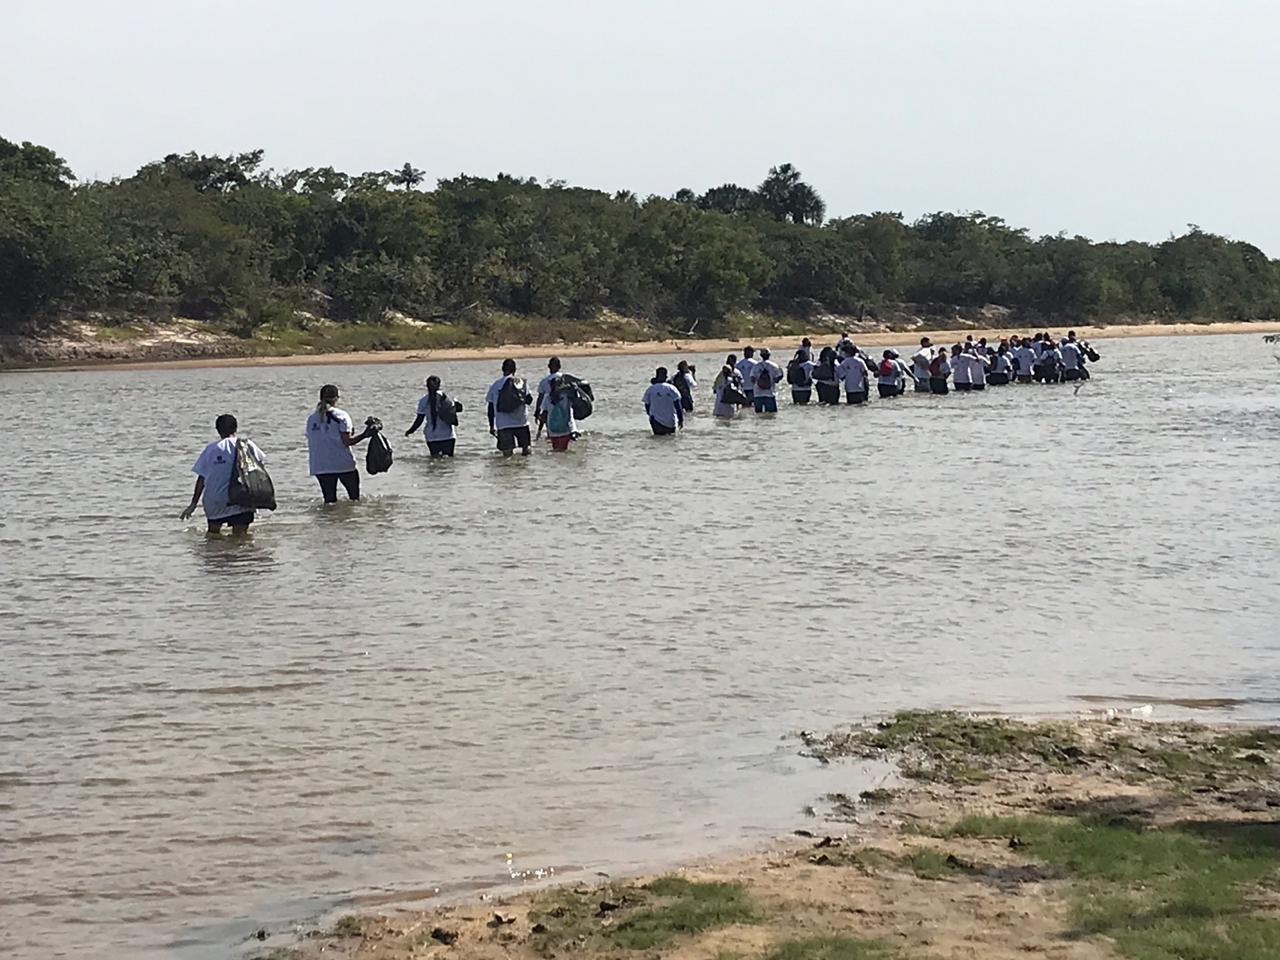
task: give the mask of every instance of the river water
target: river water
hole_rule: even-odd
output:
[[[14,957],[221,957],[236,954],[258,925],[279,932],[343,899],[467,888],[507,879],[506,853],[518,868],[625,870],[795,827],[803,802],[850,785],[850,771],[815,771],[785,735],[907,706],[1046,712],[1153,703],[1156,717],[1176,715],[1192,700],[1230,700],[1204,716],[1280,720],[1279,408],[1273,350],[1249,336],[1108,341],[1086,386],[1018,387],[832,409],[783,407],[778,417],[714,423],[702,408],[681,437],[651,438],[638,398],[658,358],[590,358],[565,365],[596,385],[598,411],[572,453],[501,461],[483,427],[482,390],[498,374],[494,363],[0,374],[0,401],[9,412],[0,515],[0,953]],[[224,410],[266,451],[281,504],[246,543],[207,542],[197,521],[176,519],[190,494],[189,468]],[[319,384],[332,379],[357,422],[372,413],[386,420],[398,457],[390,474],[365,479],[366,501],[325,510],[307,473],[303,424]],[[428,371],[466,404],[456,462],[429,463],[420,437],[401,439]],[[717,358],[694,358],[708,383]]]

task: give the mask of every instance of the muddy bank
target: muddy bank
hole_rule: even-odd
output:
[[[1280,730],[1155,723],[1129,718],[1033,722],[932,713],[905,713],[875,726],[801,737],[803,751],[822,764],[895,759],[903,773],[900,787],[815,799],[814,817],[797,812],[796,832],[766,851],[748,857],[697,863],[665,877],[534,885],[517,895],[435,907],[385,905],[375,913],[348,915],[292,944],[260,946],[256,955],[274,960],[445,958],[663,957],[748,960],[1056,957],[1065,960],[1211,958],[1261,960],[1280,955],[1280,823]]]
[[[836,339],[830,324],[818,329],[796,326],[798,332],[781,335],[744,335],[734,337],[624,340],[600,339],[548,342],[504,342],[491,345],[347,350],[334,345],[347,342],[340,337],[311,343],[297,339],[288,350],[270,340],[244,340],[192,324],[153,326],[124,336],[114,327],[105,332],[85,326],[44,338],[0,337],[0,369],[85,369],[89,368],[152,369],[230,366],[276,366],[328,364],[421,363],[439,360],[477,360],[540,357],[556,354],[567,357],[677,353],[719,353],[739,350],[747,343],[784,352],[792,350],[804,334],[820,345]],[[1280,322],[1261,322],[1091,325],[1072,327],[1086,341],[1122,337],[1280,333]],[[969,335],[998,339],[1011,333],[1009,328],[973,326],[933,329],[909,325],[894,329],[882,324],[852,321],[847,325],[860,346],[875,348],[915,343],[923,336],[930,336],[937,343],[950,343]],[[1049,327],[1056,336],[1065,335],[1067,327]],[[421,334],[427,342],[438,339]]]

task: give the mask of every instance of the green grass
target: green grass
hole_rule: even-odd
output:
[[[822,936],[786,941],[778,945],[766,955],[765,960],[886,960],[894,956],[894,951],[887,945],[879,941],[837,935],[833,936]]]
[[[359,917],[352,915],[348,915],[340,918],[334,925],[331,932],[333,936],[340,937],[354,937],[363,935],[363,922]]]
[[[953,874],[953,870],[948,860],[948,855],[933,848],[922,847],[914,850],[905,857],[905,861],[910,867],[916,876],[922,879],[939,880]]]
[[[760,922],[764,918],[742,885],[734,883],[697,882],[674,876],[656,880],[644,886],[617,888],[605,894],[598,890],[579,893],[566,889],[550,891],[536,902],[530,918],[545,925],[546,932],[538,936],[537,946],[547,953],[591,943],[598,949],[646,950],[663,947],[679,937],[693,935],[715,928],[737,924]],[[619,906],[602,918],[597,909],[602,898]]]
[[[1075,880],[1071,894],[1072,920],[1079,934],[1109,936],[1123,955],[1138,960],[1271,960],[1280,955],[1280,920],[1253,912],[1249,899],[1280,878],[1280,825],[1268,823],[1186,823],[1166,829],[1151,829],[1120,821],[1039,817],[966,817],[948,831],[958,837],[1021,837],[1025,856],[1064,868]]]
[[[662,946],[679,936],[698,933],[713,928],[757,921],[758,916],[741,884],[731,883],[696,883],[675,876],[655,880],[644,889],[661,900],[655,904],[641,909],[618,924],[610,934],[617,946],[635,950],[651,949]]]

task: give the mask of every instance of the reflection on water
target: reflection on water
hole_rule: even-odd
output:
[[[42,451],[8,464],[0,519],[6,589],[0,592],[0,948],[6,955],[218,956],[262,924],[286,926],[339,899],[501,882],[516,864],[619,871],[794,826],[802,804],[829,790],[856,791],[864,772],[810,766],[782,736],[906,705],[1001,710],[1128,709],[1152,702],[1156,717],[1205,710],[1243,719],[1280,717],[1275,627],[1280,609],[1276,463],[1280,456],[1274,361],[1250,337],[1107,342],[1097,377],[1082,389],[1028,387],[828,409],[783,407],[778,417],[714,424],[704,401],[683,436],[651,438],[640,402],[652,358],[596,358],[567,365],[592,379],[600,400],[587,437],[567,455],[497,459],[479,413],[496,364],[431,364],[466,407],[455,461],[430,462],[420,438],[395,437],[411,420],[425,365],[3,375],[0,396],[26,413],[6,436],[14,449]],[[190,491],[190,465],[225,409],[266,452],[281,504],[244,543],[205,540],[202,523],[173,520]],[[324,508],[306,466],[302,425],[319,383],[336,379],[354,417],[382,416],[397,448],[391,473],[365,479],[363,502]],[[85,409],[136,428],[120,439],[40,426],[73,421]]]

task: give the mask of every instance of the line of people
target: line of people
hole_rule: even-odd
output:
[[[729,420],[747,406],[759,414],[776,414],[778,391],[787,383],[794,404],[808,405],[816,392],[818,404],[861,403],[868,401],[873,379],[881,399],[900,397],[912,382],[916,391],[940,394],[1018,383],[1076,381],[1090,377],[1086,363],[1098,360],[1098,354],[1071,331],[1058,343],[1047,333],[1002,339],[993,349],[984,337],[938,348],[925,336],[908,363],[890,348],[875,362],[847,336],[814,357],[812,342],[806,336],[784,372],[766,348],[745,347],[741,359],[731,353],[713,381],[713,417]],[[589,381],[564,373],[559,357],[552,357],[535,391],[530,391],[513,358],[502,361],[501,376],[487,388],[485,402],[489,430],[502,456],[529,455],[533,441],[545,432],[553,452],[564,452],[580,435],[578,422],[592,415],[594,397]],[[381,433],[381,422],[371,416],[357,435],[351,415],[337,406],[340,396],[337,386],[326,383],[305,423],[309,471],[317,481],[325,504],[337,502],[339,485],[351,501],[360,499],[360,475],[351,448]],[[207,445],[192,468],[197,477],[191,501],[180,517],[188,519],[202,502],[211,534],[229,526],[234,534],[245,534],[255,514],[232,501],[231,486],[237,454],[265,469],[265,455],[250,440],[237,443],[237,418],[225,413],[214,422],[219,439]],[[653,433],[662,437],[680,431],[696,403],[696,367],[682,359],[673,374],[659,366],[641,399]],[[409,437],[421,429],[431,458],[454,457],[461,404],[444,392],[440,376],[427,376],[413,423],[404,432]],[[538,433],[531,436],[529,407]]]

